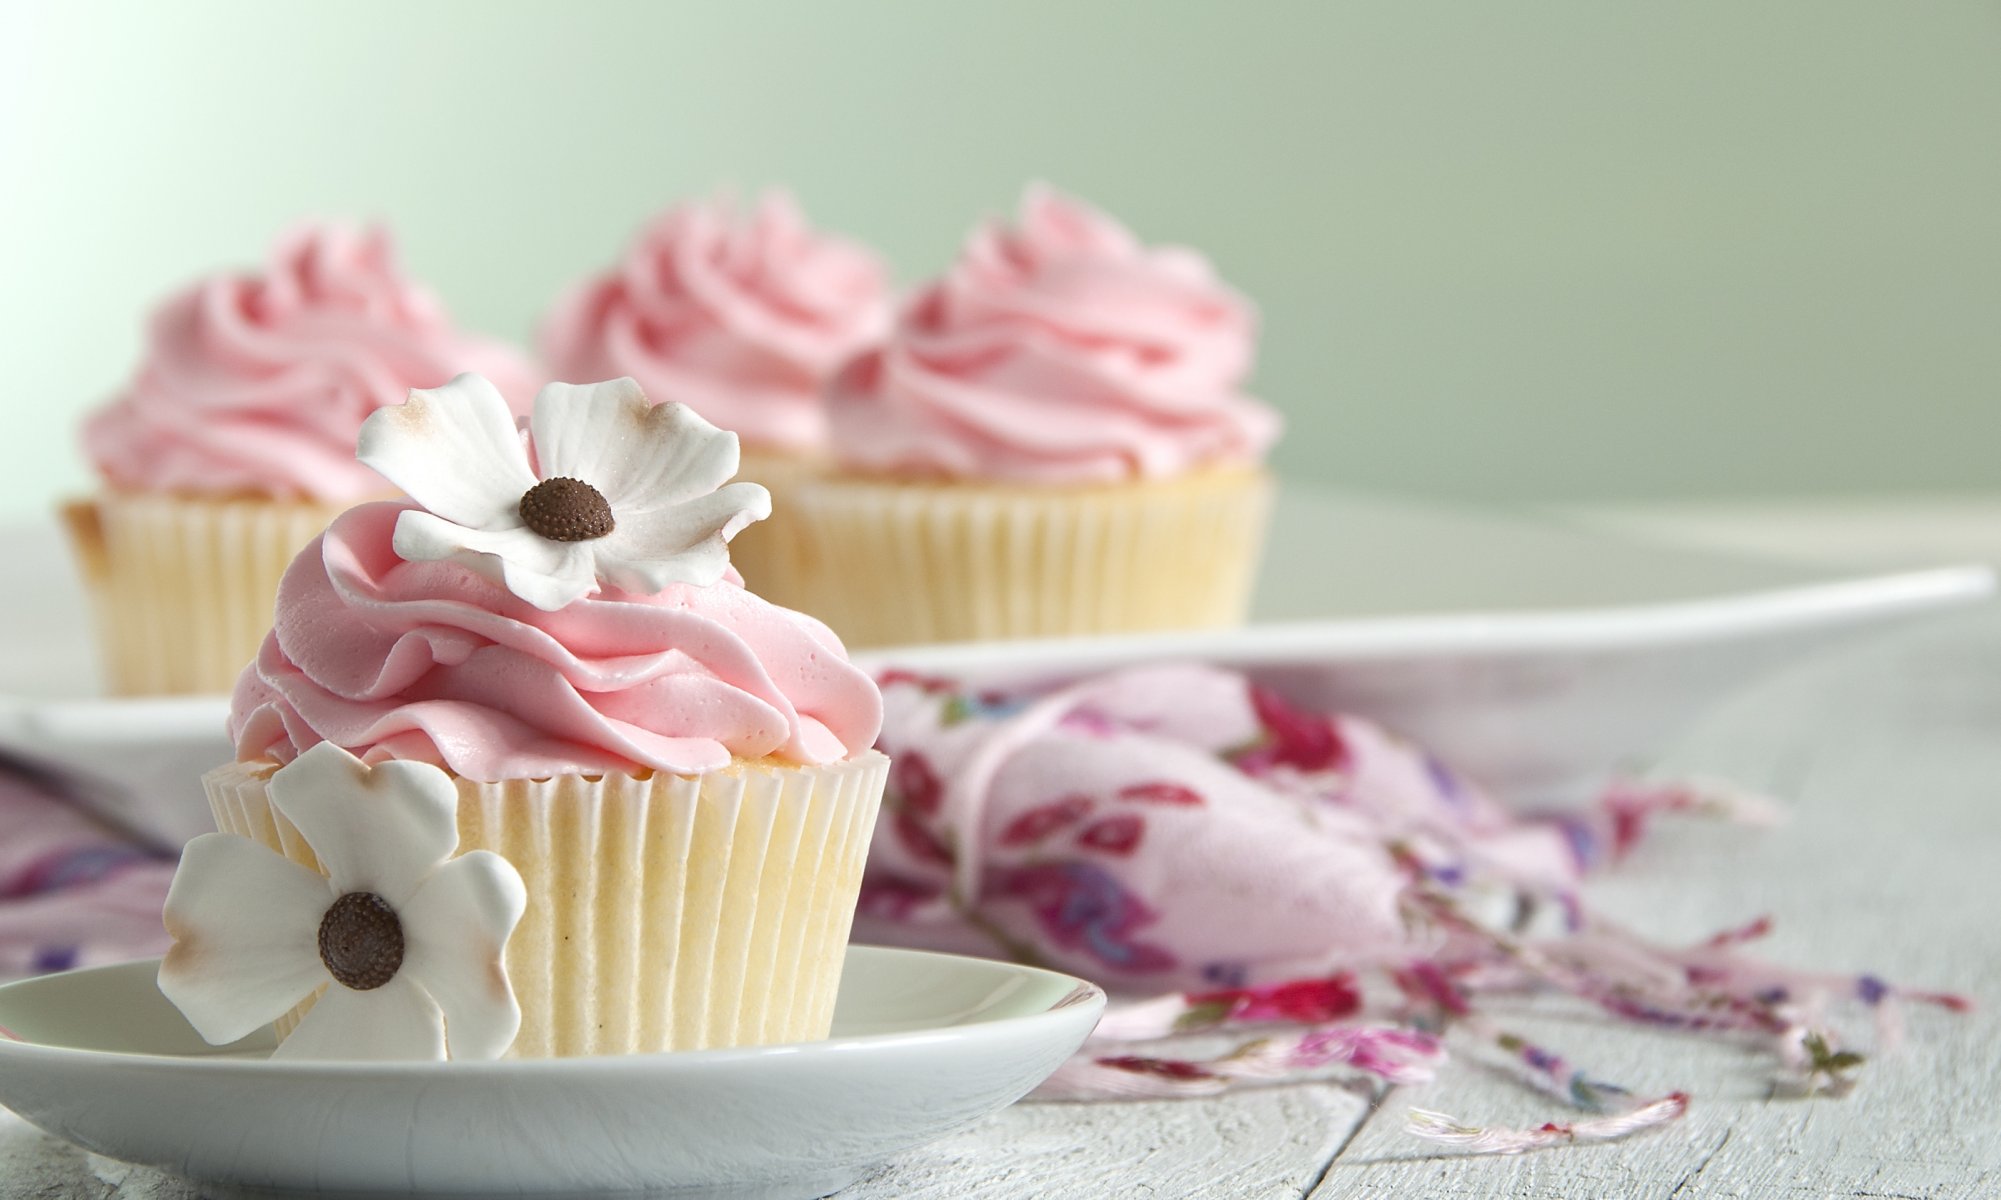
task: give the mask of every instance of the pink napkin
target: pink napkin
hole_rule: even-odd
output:
[[[1498,994],[1557,991],[1631,1023],[1764,1042],[1773,1050],[1782,1081],[1806,1091],[1845,1089],[1861,1060],[1829,1023],[1838,1001],[1873,1013],[1887,1042],[1900,999],[1964,1006],[1957,997],[1901,990],[1874,978],[1782,970],[1741,953],[1770,923],[1760,919],[1688,947],[1663,947],[1593,916],[1579,892],[1587,873],[1625,854],[1655,813],[1682,812],[1759,822],[1774,814],[1771,804],[1723,785],[1611,781],[1593,809],[1540,815],[1513,813],[1423,749],[1362,718],[1302,712],[1241,675],[1202,666],[1174,665],[1120,671],[1047,692],[970,693],[948,680],[886,673],[883,748],[894,762],[856,924],[856,939],[1014,958],[1097,980],[1118,998],[1091,1041],[1040,1093],[1075,1098],[1185,1095],[1348,1070],[1402,1084],[1429,1079],[1452,1043],[1515,1071],[1526,1083],[1586,1112],[1587,1118],[1528,1129],[1488,1129],[1419,1111],[1412,1132],[1489,1153],[1617,1137],[1679,1118],[1687,1096],[1634,1097],[1490,1021],[1483,1000]],[[1256,1025],[1220,1052],[1187,1049],[1187,1035],[1224,1035]]]
[[[168,943],[160,913],[175,862],[93,821],[61,798],[59,789],[27,772],[0,770],[0,979],[162,954]]]
[[[885,679],[886,721],[880,745],[894,760],[885,815],[872,851],[858,936],[1039,961],[1128,993],[1253,984],[1397,961],[1414,949],[1400,912],[1403,872],[1393,849],[1400,846],[1450,882],[1478,880],[1566,898],[1621,825],[1608,812],[1518,818],[1426,751],[1363,719],[1303,713],[1239,675],[1190,665],[1121,671],[1041,696],[965,695],[948,681],[893,674]],[[1623,808],[1628,831],[1663,797],[1634,797]]]

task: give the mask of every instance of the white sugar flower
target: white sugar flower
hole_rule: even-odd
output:
[[[526,890],[512,863],[487,850],[451,857],[458,844],[456,786],[442,770],[428,764],[393,760],[371,767],[335,745],[320,743],[274,774],[268,784],[269,801],[308,843],[326,874],[317,873],[243,836],[206,834],[186,845],[163,912],[173,943],[158,972],[159,988],[206,1041],[222,1045],[246,1036],[318,992],[318,1000],[272,1057],[303,1059],[469,1059],[498,1057],[512,1044],[522,1017],[503,963],[504,948],[526,906]]]
[[[394,550],[408,561],[453,559],[501,583],[515,595],[545,610],[557,610],[607,584],[630,592],[654,593],[675,582],[706,586],[722,578],[728,566],[728,540],[749,523],[770,516],[770,494],[756,483],[726,483],[739,469],[738,440],[678,403],[652,405],[629,377],[592,385],[547,384],[536,397],[530,424],[534,466],[505,401],[486,379],[467,373],[434,390],[414,390],[405,404],[372,413],[360,431],[357,456],[429,511],[406,510],[395,527]]]

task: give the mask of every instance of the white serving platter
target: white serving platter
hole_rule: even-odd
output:
[[[270,1029],[221,1050],[204,1044],[155,987],[156,960],[48,976],[0,988],[0,1103],[49,1133],[107,1157],[161,1168],[203,1184],[243,1188],[470,1196],[643,1192],[706,1200],[803,1200],[837,1191],[899,1152],[930,1142],[1022,1097],[1079,1047],[1103,1011],[1104,993],[1076,978],[1013,964],[859,945],[849,949],[830,1040],[781,1046],[592,1058],[451,1063],[270,1062]]]
[[[1054,682],[1083,672],[1158,659],[1194,659],[1245,668],[1304,703],[1359,711],[1416,737],[1505,797],[1564,800],[1657,748],[1704,708],[1753,678],[1832,643],[1988,598],[1996,590],[1993,570],[1976,564],[1882,574],[1833,570],[1633,541],[1544,518],[1493,514],[1288,488],[1279,505],[1252,626],[1231,632],[903,648],[858,655],[869,664],[964,675],[980,683]],[[87,612],[52,524],[0,532],[0,553],[21,566],[15,587],[0,594],[0,750],[59,769],[83,798],[110,816],[171,845],[210,827],[197,776],[230,754],[222,730],[226,699],[110,700],[96,697]]]

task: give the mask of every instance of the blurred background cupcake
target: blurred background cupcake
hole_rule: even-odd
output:
[[[339,512],[358,501],[396,491],[353,456],[356,433],[370,412],[470,370],[487,375],[518,405],[526,405],[539,378],[530,361],[510,346],[456,330],[433,294],[403,277],[384,229],[314,223],[280,238],[261,272],[206,278],[166,301],[153,315],[142,365],[123,394],[85,419],[82,443],[103,484],[95,496],[66,506],[65,523],[96,605],[107,686],[120,694],[226,692],[255,654],[270,621],[279,578],[292,557]]]
[[[541,349],[555,376],[580,382],[632,377],[654,402],[681,402],[742,440],[742,477],[763,483],[774,495],[771,521],[745,531],[732,546],[733,558],[745,580],[776,603],[811,608],[786,551],[798,541],[788,533],[799,484],[820,469],[825,453],[824,384],[853,355],[879,342],[894,318],[888,271],[876,256],[858,243],[811,230],[792,196],[769,190],[747,209],[728,197],[689,202],[665,211],[641,231],[621,261],[563,296],[542,324]]]
[[[810,607],[854,645],[1227,626],[1244,618],[1274,488],[1262,461],[1281,428],[1276,413],[1241,390],[1253,358],[1254,312],[1194,251],[1144,246],[1109,217],[1039,185],[1027,190],[1016,224],[994,223],[974,233],[950,272],[912,297],[885,346],[853,361],[829,388],[829,417],[835,471],[807,487],[795,518],[803,540],[796,554]]]

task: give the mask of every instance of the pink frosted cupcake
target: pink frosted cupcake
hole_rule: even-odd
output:
[[[227,691],[266,631],[278,579],[292,555],[346,506],[395,490],[352,456],[356,433],[370,412],[471,369],[489,374],[515,401],[525,403],[538,380],[532,365],[512,347],[457,331],[432,295],[400,274],[386,233],[328,224],[299,229],[277,243],[262,273],[217,276],[168,299],[154,315],[143,363],[125,392],[86,420],[82,442],[105,484],[94,498],[68,506],[64,514],[97,606],[108,686],[120,694]]]
[[[804,588],[819,613],[852,644],[977,639],[1222,626],[1243,620],[1273,489],[1261,461],[1280,430],[1277,414],[1240,390],[1253,358],[1253,310],[1192,251],[1144,246],[1107,216],[1044,188],[1030,188],[1015,225],[995,223],[974,233],[952,271],[914,296],[885,345],[855,360],[835,379],[828,398],[835,472],[805,488],[797,517]]]
[[[634,378],[654,400],[684,403],[742,440],[744,475],[764,483],[773,492],[775,519],[745,533],[733,548],[735,561],[752,586],[784,603],[801,603],[793,565],[783,556],[797,483],[817,471],[826,447],[822,388],[841,363],[879,341],[891,322],[891,295],[884,266],[861,245],[812,231],[789,195],[772,191],[747,212],[726,200],[687,203],[665,212],[644,229],[617,266],[573,290],[556,305],[542,326],[542,351],[557,377],[576,379]]]
[[[677,404],[651,405],[631,380],[542,389],[526,448],[504,401],[485,381],[468,375],[369,419],[360,456],[413,498],[352,508],[296,558],[278,593],[275,627],[236,691],[230,723],[238,758],[204,778],[221,833],[191,843],[166,911],[178,945],[162,967],[161,986],[210,1040],[230,1041],[274,1019],[300,1041],[284,1052],[323,1057],[380,1043],[389,1056],[442,1056],[461,1024],[482,1031],[463,1053],[531,1056],[624,1053],[804,1040],[825,1036],[888,760],[871,748],[881,721],[880,693],[823,624],[746,591],[730,568],[726,540],[770,510],[763,488],[736,482],[736,441]],[[443,885],[453,902],[428,900],[431,875],[481,851],[484,876]],[[385,1021],[410,1028],[387,1044],[372,1030]],[[393,1002],[377,992],[394,984],[414,993]],[[304,897],[278,913],[280,895]]]

